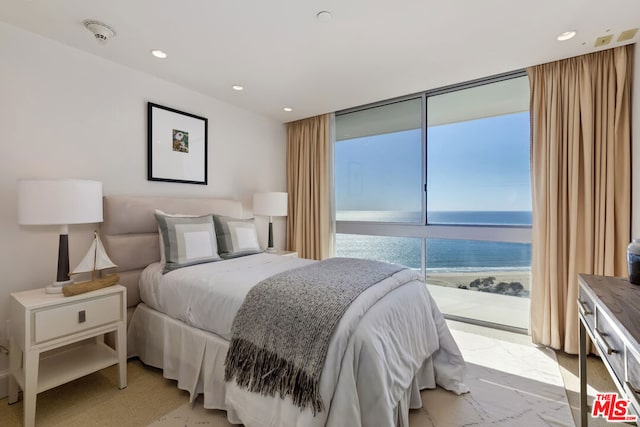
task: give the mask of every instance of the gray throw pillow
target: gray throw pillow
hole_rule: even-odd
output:
[[[224,216],[213,215],[213,219],[215,226],[219,254],[222,258],[226,259],[255,254],[262,252],[259,245],[257,235],[254,219],[240,219]]]
[[[165,255],[165,262],[163,273],[180,268],[192,265],[216,261],[221,259],[218,254],[216,236],[212,214],[194,217],[180,217],[160,214],[156,212],[155,217],[162,235]]]

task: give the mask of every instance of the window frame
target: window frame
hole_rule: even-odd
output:
[[[336,219],[337,208],[335,198],[335,173],[332,182],[332,218],[334,218],[334,234],[351,234],[377,236],[405,237],[422,238],[422,262],[421,273],[424,278],[426,274],[425,258],[426,246],[426,239],[452,239],[523,243],[531,243],[532,237],[532,225],[472,224],[429,224],[427,216],[427,150],[427,98],[452,92],[499,82],[528,75],[525,69],[510,72],[451,85],[339,111],[335,113],[336,117],[343,115],[417,98],[421,98],[422,150],[422,223],[366,221],[345,221]],[[332,162],[335,168],[335,148],[332,148]],[[336,144],[335,133],[334,129],[332,145]]]
[[[332,215],[333,220],[336,224],[336,229],[338,224],[360,223],[388,225],[403,225],[424,226],[426,222],[426,153],[426,92],[411,94],[391,99],[368,104],[339,111],[333,114],[334,118],[332,121],[333,129],[331,133],[332,143],[331,155],[332,171],[331,183]],[[421,170],[421,220],[414,222],[378,221],[359,221],[337,220],[337,211],[336,178],[335,166],[336,164],[336,149],[335,147],[338,142],[335,135],[336,117],[348,114],[385,106],[415,99],[421,99],[421,157],[423,160]]]

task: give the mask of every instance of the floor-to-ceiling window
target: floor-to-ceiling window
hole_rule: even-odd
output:
[[[429,289],[444,313],[448,316],[527,329],[529,315],[531,202],[529,160],[529,89],[525,73],[514,73],[336,113],[335,178],[336,218],[336,255],[355,256],[400,263],[422,271]]]

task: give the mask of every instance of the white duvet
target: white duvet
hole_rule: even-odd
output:
[[[351,305],[332,336],[320,383],[321,393],[327,410],[314,415],[310,409],[302,410],[292,404],[290,398],[264,396],[241,389],[233,383],[225,384],[225,408],[230,422],[252,426],[297,427],[330,426],[408,426],[408,409],[421,406],[419,390],[439,385],[458,394],[468,391],[462,380],[464,362],[441,314],[415,271],[403,270],[363,292]],[[197,328],[209,331],[230,340],[233,318],[249,289],[263,279],[275,273],[315,262],[309,260],[265,254],[260,254],[179,269],[162,276],[160,264],[153,264],[143,272],[140,284],[141,296],[146,305]],[[410,282],[391,291],[376,303],[370,304],[392,288],[397,280]]]
[[[175,270],[163,275],[161,263],[153,263],[143,271],[140,281],[140,292],[142,301],[156,310],[183,321],[189,325],[215,333],[230,341],[231,337],[231,327],[236,313],[250,289],[264,279],[274,274],[290,269],[313,263],[315,261],[263,253],[255,255],[196,265]]]

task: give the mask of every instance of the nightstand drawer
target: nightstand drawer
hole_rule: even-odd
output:
[[[120,294],[116,294],[75,303],[56,306],[34,312],[34,344],[57,338],[120,320],[122,299]]]

